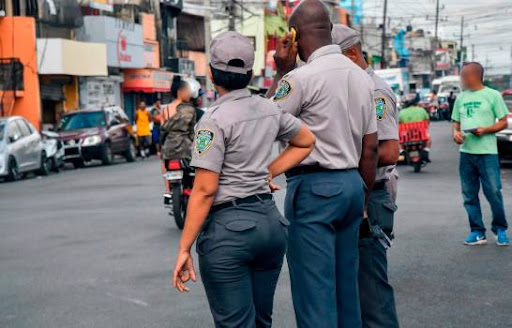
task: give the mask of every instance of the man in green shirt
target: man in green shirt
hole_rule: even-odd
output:
[[[507,226],[501,189],[500,169],[498,155],[496,133],[507,127],[507,117],[508,111],[504,101],[499,92],[483,85],[484,68],[478,63],[473,62],[465,65],[461,73],[461,81],[465,90],[457,97],[452,115],[454,132],[453,137],[455,142],[460,145],[460,163],[459,167],[464,205],[469,217],[471,233],[465,241],[465,245],[479,245],[487,243],[478,194],[481,186],[485,195],[490,204],[493,216],[492,225],[492,230],[496,236],[498,246],[504,246],[509,244],[509,239],[506,233]]]
[[[430,117],[427,111],[423,108],[418,106],[419,98],[418,96],[413,100],[408,102],[407,107],[401,110],[399,114],[399,123],[419,122],[424,121],[430,121]],[[423,150],[422,157],[426,162],[430,162],[429,155],[430,150],[432,142],[430,137],[426,142]]]

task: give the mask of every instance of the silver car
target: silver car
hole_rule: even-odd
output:
[[[40,135],[30,122],[23,118],[18,116],[0,118],[0,177],[12,181],[18,180],[24,173],[35,171],[41,175],[48,175],[49,172],[48,163]]]

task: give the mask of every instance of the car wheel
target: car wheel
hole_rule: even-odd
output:
[[[43,176],[48,176],[50,171],[49,164],[50,164],[48,158],[47,160],[46,153],[44,152],[42,152],[40,161],[40,167],[37,171],[37,174]]]
[[[16,161],[12,156],[9,160],[8,165],[8,172],[7,181],[16,181],[20,179],[20,175]]]
[[[125,157],[128,163],[129,162],[134,162],[136,159],[137,154],[137,150],[135,146],[134,141],[130,139],[128,149],[126,150]]]
[[[72,161],[72,164],[74,167],[76,169],[85,167],[85,163],[83,159],[77,159]]]
[[[58,162],[56,158],[52,158],[51,161],[51,166],[50,166],[52,171],[56,173],[59,173],[60,171],[60,167]]]
[[[114,155],[110,145],[109,143],[106,143],[103,148],[101,159],[103,165],[111,165],[113,162]]]

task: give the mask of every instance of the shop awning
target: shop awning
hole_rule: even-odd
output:
[[[52,38],[39,38],[37,41],[37,51],[39,74],[51,74],[81,76],[108,76],[106,46],[100,43],[82,42],[64,39]]]
[[[171,87],[173,77],[173,73],[157,69],[124,69],[124,75],[123,92],[142,92],[146,93],[169,92]]]

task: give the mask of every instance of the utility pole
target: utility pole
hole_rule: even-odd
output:
[[[387,13],[387,5],[388,1],[384,0],[383,19],[382,29],[381,44],[381,67],[382,69],[386,68],[385,49],[386,51],[386,33]]]
[[[461,25],[460,38],[460,42],[459,61],[459,73],[462,69],[463,63],[463,50],[464,32],[464,16],[462,16],[461,19]]]
[[[228,18],[229,16],[228,29],[230,31],[235,31],[236,21],[236,15],[235,4],[235,0],[229,0],[228,5],[227,3]]]
[[[439,14],[439,0],[436,0],[436,7],[435,24],[435,48],[439,47],[438,46],[438,32]]]
[[[471,55],[472,61],[475,61],[475,45],[473,44],[471,45],[472,51],[472,57]]]
[[[355,0],[351,0],[351,6],[352,22],[352,28],[355,28]]]

